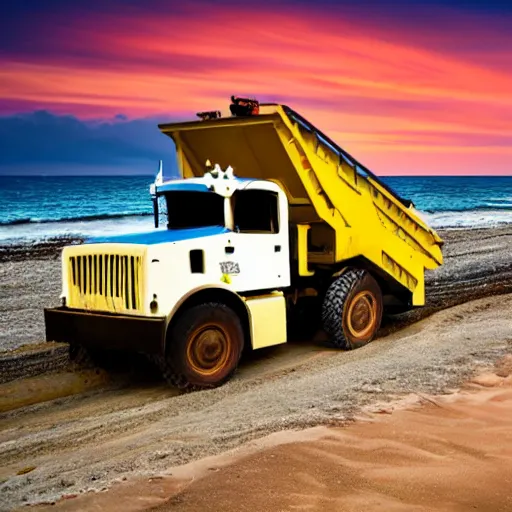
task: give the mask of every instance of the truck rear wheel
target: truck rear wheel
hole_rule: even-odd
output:
[[[347,349],[352,349],[360,347],[370,342],[375,336],[380,326],[383,308],[382,293],[378,284],[366,270],[350,269],[335,280],[328,289],[323,302],[322,313],[323,328],[330,337],[333,344],[340,348]]]
[[[219,386],[230,378],[236,369],[242,353],[244,342],[244,335],[241,323],[235,312],[225,305],[220,303],[206,303],[191,308],[181,315],[170,333],[168,349],[163,370],[164,377],[173,385],[183,389],[213,387]]]

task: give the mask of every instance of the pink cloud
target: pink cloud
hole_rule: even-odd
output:
[[[246,11],[207,7],[200,9],[194,4],[175,15],[103,16],[99,24],[86,17],[78,19],[71,25],[59,25],[52,37],[66,41],[65,50],[34,59],[4,58],[0,69],[0,97],[11,103],[87,117],[109,117],[121,112],[133,117],[167,113],[172,114],[224,107],[231,93],[270,98],[278,95],[334,138],[345,142],[348,150],[375,165],[376,172],[408,172],[411,156],[421,160],[424,172],[480,172],[491,164],[494,172],[512,173],[509,163],[512,132],[512,74],[506,71],[512,52],[505,47],[498,48],[494,58],[486,59],[453,49],[444,51],[427,42],[425,33],[400,32],[391,22],[386,26],[355,25],[348,17],[333,18],[330,14],[303,10]],[[462,17],[459,29],[468,30],[475,21]],[[501,33],[489,38],[489,43],[498,44],[504,37]]]

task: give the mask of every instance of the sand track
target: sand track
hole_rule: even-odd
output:
[[[135,382],[116,389],[104,389],[5,413],[0,421],[0,495],[3,503],[18,506],[25,503],[52,500],[63,494],[76,493],[92,488],[101,489],[119,478],[154,474],[205,456],[218,454],[246,442],[283,429],[303,428],[320,424],[345,424],[365,407],[412,393],[439,393],[458,385],[476,369],[490,364],[502,355],[512,351],[512,294],[478,300],[436,313],[431,317],[356,351],[342,352],[317,347],[308,349],[298,345],[285,352],[283,347],[270,350],[258,360],[246,363],[232,381],[218,389],[180,395],[158,382]],[[15,474],[33,467],[33,471],[20,475]]]
[[[291,435],[284,443],[261,450],[240,459],[232,457],[227,466],[210,459],[206,472],[193,463],[187,471],[158,483],[145,481],[138,486],[139,495],[163,505],[151,510],[190,512],[201,510],[216,512],[229,510],[259,512],[274,510],[297,510],[344,512],[373,511],[468,511],[509,512],[512,508],[510,489],[512,470],[512,377],[502,378],[490,375],[480,380],[486,387],[478,389],[468,387],[460,393],[435,398],[435,403],[408,405],[406,410],[395,410],[392,415],[374,415],[347,428],[316,429],[316,439],[312,430],[301,433],[305,439],[294,441]],[[108,492],[93,496],[86,496],[74,506],[89,507],[91,497],[106,510],[111,510],[114,502]],[[153,490],[157,487],[167,487],[167,500]],[[121,503],[123,486],[117,489],[116,503]],[[177,491],[171,488],[172,483],[181,487]]]

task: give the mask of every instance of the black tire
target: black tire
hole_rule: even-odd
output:
[[[375,280],[367,271],[358,269],[349,269],[329,285],[324,299],[322,309],[322,320],[324,329],[330,337],[331,341],[336,347],[344,349],[354,349],[367,344],[374,338],[381,324],[383,306],[382,293],[378,284]]]
[[[184,312],[172,327],[168,337],[167,355],[159,360],[159,365],[165,379],[172,385],[181,389],[196,389],[216,387],[228,381],[236,370],[243,350],[244,342],[244,333],[240,320],[234,311],[222,303],[206,303],[194,307]]]

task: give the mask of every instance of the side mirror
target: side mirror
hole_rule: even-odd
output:
[[[156,196],[152,198],[153,204],[154,222],[155,228],[158,228],[159,226],[159,214],[158,197]]]

